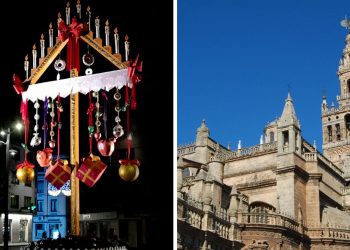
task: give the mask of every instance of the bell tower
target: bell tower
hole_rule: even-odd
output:
[[[337,103],[337,107],[332,103],[330,108],[324,95],[321,107],[322,113],[322,120],[323,142],[322,146],[324,155],[339,167],[343,169],[347,176],[346,176],[350,181],[350,175],[346,173],[350,171],[350,167],[345,164],[350,156],[350,33],[348,33],[346,37],[345,47],[341,56],[337,73],[340,83],[340,95],[336,97]],[[350,24],[349,20],[343,20],[341,24],[349,30]]]

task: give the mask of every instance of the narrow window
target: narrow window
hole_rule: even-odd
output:
[[[51,207],[50,205],[51,209],[50,208],[51,212],[57,212],[57,199],[52,199],[51,202]]]
[[[341,139],[340,124],[337,124],[335,125],[336,133],[337,140],[340,140]]]
[[[289,142],[289,135],[288,131],[283,131],[283,144],[284,146],[288,146]]]
[[[331,142],[332,142],[332,127],[330,124],[328,127],[327,125],[328,135],[328,141]]]
[[[270,143],[275,141],[274,138],[274,132],[270,132],[269,137],[270,135]]]

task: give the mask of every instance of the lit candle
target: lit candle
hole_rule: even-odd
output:
[[[105,40],[106,38],[105,46],[109,46],[109,33],[110,35],[109,23],[108,18],[105,23]]]
[[[34,70],[37,66],[36,62],[37,60],[36,61],[37,57],[37,53],[36,46],[34,43],[32,51],[33,61],[33,68]]]
[[[119,36],[117,26],[114,30],[114,35],[115,49],[115,53],[118,54],[119,52]]]
[[[100,24],[100,21],[98,15],[95,20],[96,35],[96,38],[99,38],[100,36],[100,26],[99,28]]]
[[[26,75],[26,79],[28,79],[29,75],[29,68],[28,53],[25,57],[24,66],[25,73]]]
[[[90,9],[91,9],[89,5],[87,8],[88,21],[88,25],[89,33],[91,30],[91,13]]]
[[[57,21],[58,33],[58,37],[60,34],[59,27],[61,20],[62,22],[61,14],[59,11],[58,13],[57,17],[58,16]]]
[[[81,7],[80,0],[77,0],[76,9],[77,7],[77,13],[79,17],[80,20],[81,18]]]
[[[52,24],[50,21],[49,28],[49,46],[50,48],[53,47],[53,33]]]
[[[69,25],[70,23],[70,6],[69,2],[67,2],[66,7],[66,24]]]
[[[125,61],[128,61],[129,53],[129,44],[128,37],[126,34],[125,39]]]
[[[40,44],[41,52],[41,58],[44,58],[45,56],[45,45],[44,34],[41,34]]]

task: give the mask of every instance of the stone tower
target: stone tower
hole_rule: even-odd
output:
[[[294,109],[293,101],[289,93],[287,97],[281,117],[277,120],[277,156],[278,166],[276,170],[277,191],[280,203],[280,209],[286,212],[293,217],[297,217],[297,208],[299,202],[304,203],[298,195],[301,191],[297,188],[303,185],[298,182],[303,178],[299,176],[302,172],[299,168],[296,163],[301,153],[301,136],[300,125]]]
[[[338,107],[333,104],[329,108],[325,97],[324,95],[321,107],[322,113],[323,149],[324,155],[341,168],[342,168],[345,173],[349,172],[350,166],[346,166],[347,164],[350,153],[350,34],[347,34],[345,47],[339,63],[339,67],[337,73],[340,83],[340,96],[336,96]],[[349,180],[350,175],[346,174]]]

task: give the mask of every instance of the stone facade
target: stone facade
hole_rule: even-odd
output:
[[[197,130],[195,143],[178,147],[177,182],[177,237],[178,249],[223,249],[261,249],[278,250],[291,249],[295,250],[350,249],[350,185],[350,33],[346,39],[346,44],[338,71],[341,90],[341,95],[337,97],[339,107],[328,106],[325,96],[322,102],[323,154],[302,137],[299,121],[295,112],[292,98],[288,93],[281,116],[266,126],[264,138],[260,139],[260,144],[247,148],[238,147],[236,152],[221,145],[210,137],[210,132],[204,121]]]

